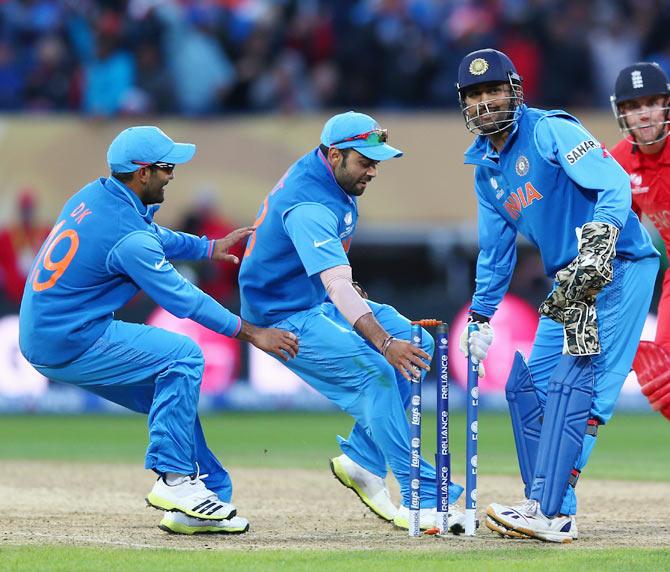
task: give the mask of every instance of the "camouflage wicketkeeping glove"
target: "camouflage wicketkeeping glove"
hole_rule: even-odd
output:
[[[556,287],[539,308],[539,312],[557,322],[564,324],[564,350],[571,355],[597,355],[600,351],[595,303],[595,295],[612,280],[613,271],[612,262],[616,254],[615,246],[619,233],[618,227],[600,222],[591,222],[581,226],[578,243],[579,255],[567,266],[556,273]]]
[[[600,346],[595,301],[592,303],[588,303],[581,301],[572,301],[563,311],[564,337],[564,353],[575,356],[595,355],[600,353]]]
[[[612,225],[600,222],[585,223],[581,228],[581,235],[579,241],[579,254],[568,266],[557,273],[556,280],[565,290],[567,300],[583,300],[588,296],[597,294],[606,285],[611,282],[613,273],[612,262],[616,254],[616,244],[620,230]]]
[[[564,322],[563,313],[568,304],[573,301],[580,301],[590,304],[594,303],[596,294],[607,284],[612,280],[612,261],[616,254],[615,246],[620,231],[615,226],[600,222],[591,222],[583,225],[580,230],[578,245],[579,254],[570,264],[556,273],[556,287],[540,307],[540,314],[545,315],[558,322]]]

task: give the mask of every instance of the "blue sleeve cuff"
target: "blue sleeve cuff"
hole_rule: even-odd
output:
[[[240,333],[242,326],[242,320],[238,315],[237,318],[238,320],[237,325],[234,331],[230,336],[231,337],[238,337],[236,336]]]

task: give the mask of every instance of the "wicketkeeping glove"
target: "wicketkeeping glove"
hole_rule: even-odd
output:
[[[597,293],[612,280],[612,261],[616,254],[616,244],[620,230],[612,225],[600,222],[591,222],[583,225],[579,233],[578,248],[579,254],[568,266],[557,272],[556,277],[557,286],[543,303],[540,308],[540,313],[558,322],[564,322],[563,313],[570,302],[577,301],[584,302],[589,305],[593,305]]]
[[[575,356],[595,355],[600,353],[600,349],[595,301],[588,303],[581,301],[572,301],[563,311],[564,337],[564,353]]]
[[[545,315],[558,322],[564,324],[564,352],[574,356],[593,355],[600,353],[595,297],[612,279],[613,274],[612,261],[616,254],[616,243],[619,233],[618,227],[600,222],[591,222],[583,225],[578,234],[578,247],[579,255],[566,267],[556,273],[556,287],[540,307],[540,314]]]

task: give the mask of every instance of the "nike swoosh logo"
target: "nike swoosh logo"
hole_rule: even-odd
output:
[[[316,239],[313,243],[316,248],[320,247],[329,242],[333,240],[332,236],[331,238],[321,241],[316,241]]]
[[[165,257],[162,260],[156,263],[154,263],[154,267],[156,270],[160,270],[164,264],[166,264],[167,261]]]

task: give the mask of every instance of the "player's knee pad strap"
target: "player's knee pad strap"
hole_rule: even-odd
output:
[[[589,419],[586,432],[579,457],[575,466],[570,473],[566,490],[559,512],[561,514],[572,515],[577,513],[577,498],[575,492],[575,488],[582,471],[588,460],[595,444],[596,440],[598,422],[594,419]]]
[[[578,464],[587,427],[592,401],[594,385],[594,375],[590,357],[563,356],[551,376],[540,437],[534,478],[529,497],[539,501],[542,512],[549,517],[559,513],[572,471]]]
[[[594,446],[597,435],[599,423],[597,419],[593,418],[589,418],[587,421],[587,425],[584,438],[582,443],[582,447],[575,466],[570,473],[568,480],[569,485],[574,488],[578,481],[581,474],[581,471],[586,464]]]
[[[516,351],[511,370],[505,388],[513,430],[520,471],[525,487],[525,493],[528,498],[533,480],[538,447],[542,424],[542,410],[533,385],[530,371],[522,355]]]

